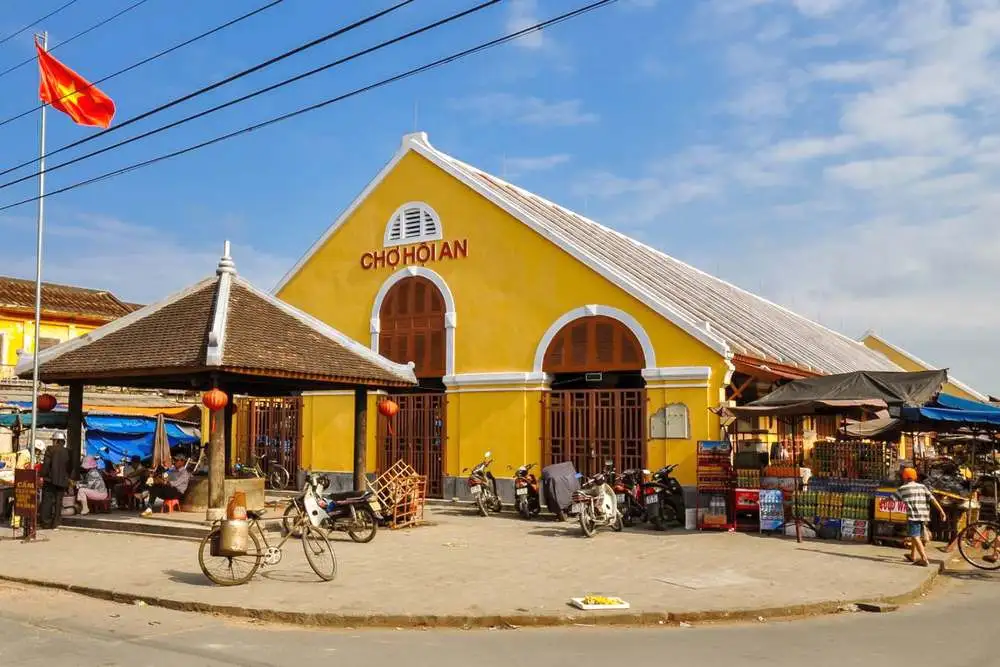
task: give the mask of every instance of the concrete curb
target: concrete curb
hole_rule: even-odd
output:
[[[826,601],[814,603],[753,609],[717,610],[698,612],[643,612],[597,613],[577,612],[538,614],[439,615],[423,614],[349,614],[300,612],[176,600],[113,590],[10,576],[0,574],[0,580],[20,584],[70,592],[95,598],[125,604],[142,603],[171,610],[214,614],[234,618],[324,628],[450,628],[454,629],[580,626],[661,626],[685,623],[715,623],[800,618],[836,613],[845,605],[862,603],[905,604],[919,599],[932,588],[939,574],[946,571],[945,563],[941,563],[939,568],[930,570],[927,578],[919,586],[902,594],[854,600]]]

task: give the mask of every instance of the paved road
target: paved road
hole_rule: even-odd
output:
[[[440,631],[319,631],[241,622],[147,607],[116,605],[70,594],[0,584],[0,664],[24,667],[51,665],[72,666],[123,665],[169,667],[295,665],[306,659],[329,658],[331,664],[402,664],[453,667],[508,665],[531,661],[552,664],[639,664],[643,661],[684,665],[728,664],[741,667],[764,665],[771,667],[840,667],[847,664],[905,664],[909,667],[963,667],[997,664],[997,649],[990,642],[1000,611],[1000,577],[947,579],[924,602],[890,614],[855,613],[793,622],[639,630],[576,628],[552,630]]]

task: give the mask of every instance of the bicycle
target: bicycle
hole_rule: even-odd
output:
[[[282,546],[293,536],[288,532],[276,545],[272,546],[260,524],[264,511],[248,510],[249,536],[252,546],[245,555],[229,556],[219,554],[219,541],[221,533],[221,521],[214,522],[211,532],[202,540],[199,549],[199,564],[207,579],[221,586],[233,586],[247,583],[262,565],[277,565],[283,558]],[[294,524],[295,531],[301,535],[303,548],[307,561],[314,572],[324,581],[333,581],[337,572],[337,563],[333,548],[325,534],[313,524],[305,510],[299,512]],[[221,571],[217,572],[209,566],[209,562],[220,564]],[[238,574],[235,569],[237,564],[246,566],[246,570]],[[321,561],[328,553],[329,563]]]
[[[1000,523],[993,521],[977,521],[968,525],[962,530],[957,539],[960,555],[971,565],[982,570],[995,570],[1000,569]]]
[[[251,466],[240,463],[234,464],[234,471],[238,474],[250,475],[259,478],[263,478],[267,479],[270,488],[276,490],[283,490],[287,488],[291,478],[289,471],[283,466],[273,459],[268,461],[268,472],[266,475],[263,469],[262,464],[265,458],[267,458],[267,453],[265,452],[256,457],[255,463]]]

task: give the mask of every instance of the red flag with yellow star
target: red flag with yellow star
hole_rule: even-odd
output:
[[[74,71],[54,58],[36,42],[40,72],[40,81],[39,96],[41,101],[68,115],[78,124],[105,128],[109,127],[115,113],[115,105],[112,99]]]

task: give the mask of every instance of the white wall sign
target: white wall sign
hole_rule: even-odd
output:
[[[682,403],[673,403],[662,407],[651,416],[650,439],[690,439],[690,434],[688,412],[686,405]]]

